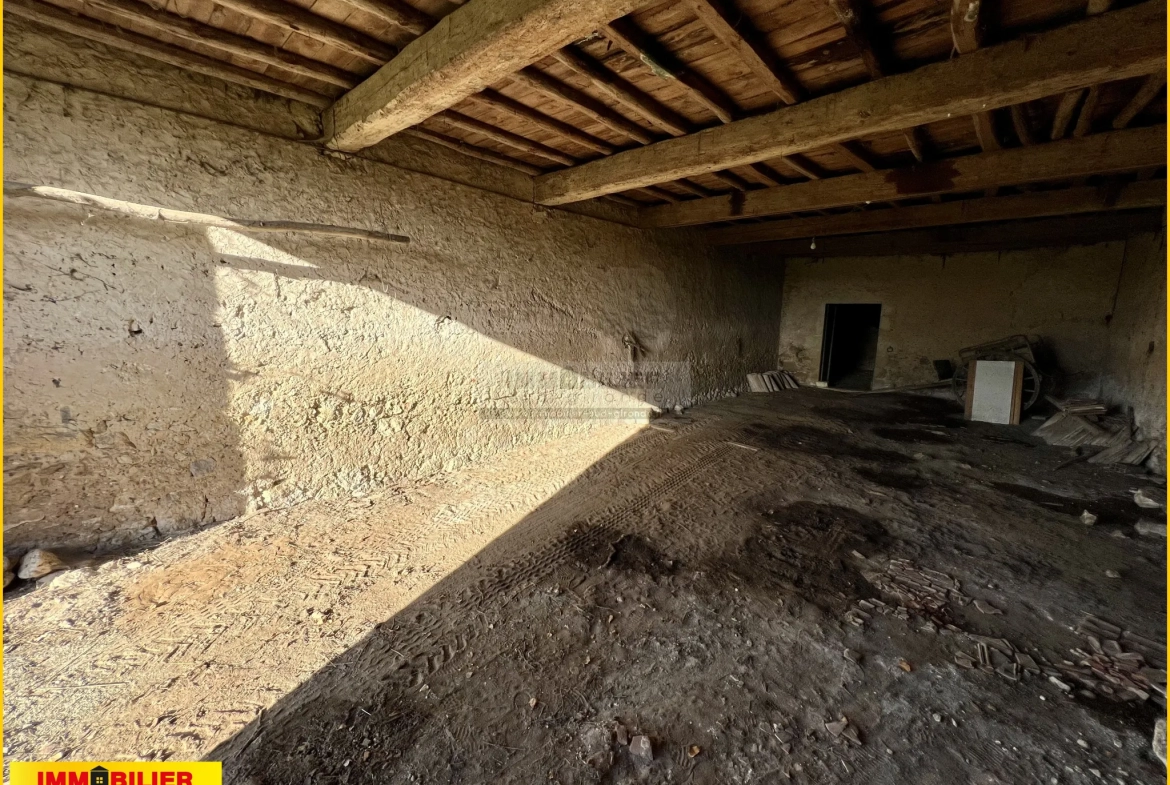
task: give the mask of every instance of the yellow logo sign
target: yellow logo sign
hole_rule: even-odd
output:
[[[10,785],[222,785],[222,764],[218,762],[195,762],[191,763],[175,762],[152,763],[113,762],[59,763],[11,762],[10,767]]]

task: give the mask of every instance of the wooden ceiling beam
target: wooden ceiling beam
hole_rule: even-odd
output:
[[[354,87],[360,80],[356,75],[335,67],[200,22],[162,10],[158,10],[137,0],[85,0],[85,7],[112,14],[146,28],[172,36],[188,44],[195,44],[210,47],[226,53],[276,67],[288,72],[346,89]]]
[[[877,233],[818,238],[813,249],[808,239],[771,242],[760,246],[773,259],[800,257],[864,257],[1004,251],[1040,247],[1064,247],[1122,240],[1140,232],[1156,232],[1162,228],[1162,210],[1144,210],[1132,212],[1115,212],[1007,221],[975,226],[963,225]]]
[[[1163,71],[1149,76],[1145,79],[1136,94],[1117,115],[1112,123],[1113,128],[1119,130],[1126,127],[1157,95],[1165,85],[1167,78]]]
[[[614,101],[635,112],[673,136],[684,136],[692,130],[686,120],[671,109],[648,95],[623,78],[577,51],[572,47],[567,47],[550,54],[553,59],[586,79],[598,90]]]
[[[1026,104],[1013,104],[1010,108],[1010,114],[1014,130],[1021,144],[1026,146],[1034,144],[1036,141],[1032,130]]]
[[[853,167],[863,172],[872,172],[878,169],[876,165],[858,144],[851,142],[846,142],[833,145],[832,149],[837,153],[848,160]]]
[[[451,107],[616,18],[622,17],[637,7],[642,0],[472,0],[443,18],[432,28],[406,46],[400,54],[338,100],[322,114],[331,148],[348,151],[360,150]],[[274,3],[285,8],[297,8],[280,0],[223,0],[227,3]]]
[[[885,133],[1032,100],[1092,84],[1162,72],[1166,69],[1165,27],[1166,7],[1160,2],[1147,2],[1031,37],[981,49],[966,56],[864,84],[761,115],[621,153],[538,178],[535,199],[544,205],[562,204],[622,190],[809,151],[870,134]]]
[[[858,0],[829,0],[829,4],[845,31],[846,37],[856,48],[871,79],[879,79],[888,75],[882,59],[874,45],[872,22]]]
[[[987,23],[983,0],[952,0],[950,20],[952,37],[954,48],[960,55],[970,54],[982,46]],[[997,135],[994,116],[991,111],[976,112],[972,117],[975,133],[981,149],[985,152],[1002,148]]]
[[[1055,112],[1050,137],[1054,141],[1064,138],[1081,99],[1087,90],[1081,89],[1069,91],[1063,94]]]
[[[1081,107],[1079,115],[1073,131],[1073,137],[1078,138],[1086,136],[1091,130],[1093,120],[1099,100],[1100,94],[1100,90],[1099,86],[1095,85],[1088,89],[1084,102]]]
[[[565,166],[573,166],[577,159],[550,147],[452,110],[448,111],[435,116],[435,118],[468,132],[480,134],[488,138],[521,151],[544,158]]]
[[[1136,170],[1164,163],[1166,152],[1166,126],[1160,126],[1099,134],[1042,145],[1001,150],[934,162],[905,169],[850,175],[749,192],[735,197],[717,196],[670,207],[645,210],[642,221],[649,227],[686,226],[752,217],[758,217],[920,197],[936,194],[971,192],[991,188]]]
[[[344,25],[310,12],[296,5],[280,0],[215,0],[217,4],[249,17],[331,46],[369,63],[380,66],[393,58],[399,52],[396,48]]]
[[[294,100],[320,108],[328,106],[331,100],[328,96],[213,58],[73,14],[37,0],[8,0],[3,4],[4,11],[45,26],[200,74]]]
[[[787,104],[795,104],[804,97],[804,89],[783,64],[764,38],[739,11],[735,10],[730,4],[733,0],[688,0],[691,9],[699,20],[724,46],[730,50],[775,94]]]
[[[631,55],[637,58],[659,77],[673,81],[680,85],[694,101],[710,111],[722,122],[730,122],[740,114],[739,109],[732,100],[711,83],[686,67],[652,38],[641,30],[628,18],[616,20],[598,30],[601,34]]]
[[[644,144],[650,144],[658,138],[650,131],[613,110],[600,101],[564,83],[533,67],[528,67],[510,76],[512,80],[549,97],[580,112],[591,119],[605,126],[616,133]]]
[[[434,143],[463,154],[472,157],[519,171],[532,176],[541,174],[544,170],[528,163],[436,133],[420,127],[405,129],[404,134]]]
[[[1099,188],[1089,187],[973,199],[907,207],[897,210],[879,210],[811,218],[797,218],[707,230],[705,237],[715,245],[734,245],[760,242],[909,229],[1106,211],[1157,207],[1166,205],[1166,180],[1150,180],[1126,185],[1114,196]]]
[[[434,25],[434,21],[427,15],[407,3],[400,0],[344,0],[348,4],[385,22],[400,28],[416,36],[420,36],[429,30]]]
[[[580,130],[569,124],[540,112],[492,89],[487,89],[481,93],[469,96],[467,100],[485,109],[495,110],[509,114],[574,143],[605,155],[612,154],[617,148],[610,144]]]

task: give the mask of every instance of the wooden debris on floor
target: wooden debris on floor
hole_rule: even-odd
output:
[[[800,386],[791,373],[781,370],[758,373],[751,373],[746,376],[751,392],[774,392],[789,389],[796,389]]]
[[[1075,448],[1103,448],[1087,460],[1091,463],[1118,463],[1136,465],[1143,463],[1155,449],[1156,445],[1136,438],[1132,421],[1124,415],[1108,415],[1106,404],[1097,400],[1083,399],[1064,401],[1048,396],[1048,400],[1058,408],[1058,412],[1037,429],[1034,434],[1050,445]]]

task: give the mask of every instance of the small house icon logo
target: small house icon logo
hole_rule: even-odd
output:
[[[90,769],[89,785],[110,785],[110,775],[108,769],[100,765]]]

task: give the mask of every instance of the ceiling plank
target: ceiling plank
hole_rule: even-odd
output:
[[[637,88],[620,76],[571,47],[567,47],[550,54],[553,59],[587,79],[594,87],[614,101],[630,109],[674,136],[683,136],[691,130],[688,122],[674,111]]]
[[[296,5],[280,0],[216,0],[217,4],[249,17],[304,36],[339,49],[368,63],[381,65],[397,55],[396,48],[346,26],[310,12]]]
[[[3,6],[4,11],[34,22],[121,50],[130,52],[184,69],[294,100],[317,107],[327,107],[331,101],[329,97],[248,69],[243,68],[138,34],[122,30],[61,10],[54,6],[34,0],[7,0]]]
[[[1122,240],[1140,232],[1156,232],[1162,228],[1162,210],[1143,210],[1132,212],[1114,212],[999,222],[976,226],[952,226],[890,232],[818,238],[813,249],[808,239],[781,241],[761,245],[758,250],[777,260],[789,257],[814,257],[885,256],[1000,251],[1039,247],[1066,247],[1074,245],[1094,245],[1102,242]]]
[[[642,217],[646,226],[659,227],[685,226],[752,217],[758,217],[951,193],[958,193],[1037,182],[1135,170],[1164,163],[1166,152],[1166,126],[1160,126],[1104,133],[1042,145],[1001,150],[934,162],[908,168],[850,175],[749,192],[735,197],[718,196],[669,207],[646,210]]]
[[[529,175],[537,175],[545,171],[540,168],[519,160],[482,148],[421,128],[416,127],[404,130],[404,134],[434,143],[475,158],[514,169]]]
[[[467,100],[481,107],[507,113],[586,148],[602,154],[612,154],[616,149],[613,145],[583,132],[569,124],[540,112],[522,103],[491,89],[487,89],[481,93],[469,96]]]
[[[1100,94],[1100,90],[1099,86],[1095,85],[1088,89],[1084,102],[1081,107],[1079,115],[1073,131],[1073,137],[1078,138],[1086,136],[1091,130],[1093,119],[1099,100]]]
[[[879,210],[821,217],[797,218],[748,225],[723,227],[706,231],[706,239],[716,245],[727,245],[885,231],[1117,210],[1160,207],[1166,204],[1166,180],[1150,180],[1125,185],[1115,198],[1098,188],[1086,187],[904,207],[899,210]]]
[[[510,76],[512,80],[549,97],[580,112],[591,119],[605,126],[616,133],[644,144],[650,144],[658,138],[650,131],[613,110],[600,101],[564,83],[533,67],[528,67]]]
[[[262,43],[253,39],[162,10],[157,10],[137,0],[85,0],[86,6],[109,13],[145,27],[177,38],[187,44],[198,44],[279,68],[288,72],[347,89],[356,85],[360,80],[358,76],[338,68]]]
[[[1096,83],[1157,73],[1166,70],[1165,26],[1166,6],[1159,2],[1146,2],[1028,38],[985,48],[959,58],[865,84],[761,115],[633,150],[543,176],[536,181],[537,202],[553,205],[821,148],[864,135],[889,132],[1031,100]]]
[[[407,3],[399,0],[344,0],[348,4],[385,22],[396,26],[416,36],[422,35],[434,25],[433,20],[428,16]]]
[[[628,18],[622,18],[602,27],[599,32],[628,53],[637,58],[659,77],[674,81],[684,88],[693,100],[710,111],[722,122],[731,122],[739,113],[739,109],[732,100],[711,83],[686,67],[652,38],[641,30]]]
[[[1062,96],[1054,116],[1050,139],[1054,141],[1064,137],[1081,98],[1086,92],[1083,88],[1067,92]]]
[[[1126,127],[1158,94],[1166,83],[1166,74],[1162,72],[1148,76],[1143,82],[1136,95],[1118,114],[1112,124],[1114,129],[1121,129]]]
[[[857,49],[871,79],[880,79],[888,74],[872,40],[872,24],[858,0],[829,0],[829,4],[846,32],[846,37]]]
[[[690,7],[700,21],[724,46],[732,51],[768,88],[787,104],[795,104],[804,97],[804,89],[783,64],[761,34],[753,28],[744,15],[730,5],[733,0],[689,0]]]
[[[542,144],[455,111],[451,110],[435,116],[437,119],[468,132],[477,133],[502,144],[555,162],[567,166],[572,166],[577,162],[573,157]]]
[[[472,0],[440,20],[435,26],[406,46],[400,54],[322,113],[331,148],[355,152],[420,122],[495,83],[636,8],[642,0]],[[231,3],[273,2],[285,7],[296,7],[278,0],[225,0]]]

